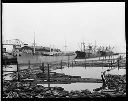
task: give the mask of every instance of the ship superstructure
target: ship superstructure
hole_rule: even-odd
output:
[[[92,45],[89,44],[89,45],[85,47],[85,43],[80,43],[83,45],[83,49],[79,50],[81,51],[76,51],[77,56],[75,57],[79,59],[88,58],[92,58],[106,56],[114,55],[115,53],[112,51],[114,47],[109,47],[111,46],[106,47],[102,46]]]

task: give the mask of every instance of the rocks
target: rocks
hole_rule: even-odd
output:
[[[116,92],[121,92],[125,93],[126,91],[126,75],[120,76],[122,75],[111,75],[109,74],[105,76],[106,82],[109,89],[116,89]]]
[[[47,87],[45,87],[37,85],[34,87],[28,86],[30,87],[25,90],[26,89],[15,89],[12,91],[8,91],[8,93],[5,89],[3,96],[5,98],[78,98],[82,97],[83,98],[87,97],[91,98],[100,97],[110,97],[114,96],[114,94],[111,96],[110,94],[102,92],[96,92],[98,91],[92,92],[91,92],[88,90],[87,89],[79,91],[78,90],[74,91],[70,91],[70,92],[64,90],[63,88],[59,87],[51,87],[50,89]],[[123,92],[121,93],[120,91],[117,95],[116,93],[115,95],[119,96],[123,96]],[[31,88],[31,92],[30,90]]]

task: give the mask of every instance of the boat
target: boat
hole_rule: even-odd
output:
[[[32,46],[27,46],[29,45],[25,46],[22,47],[16,51],[16,49],[15,49],[17,57],[18,64],[24,64],[28,63],[26,64],[31,63],[31,64],[46,63],[53,63],[62,62],[60,61],[66,62],[73,61],[75,59],[76,55],[76,53],[74,52],[66,52],[68,51],[64,52],[60,51],[60,49],[55,49],[54,47],[54,49],[50,47],[49,49],[49,47],[35,46],[35,38],[34,41],[34,45]]]
[[[83,44],[83,50],[82,48],[79,52],[78,50],[74,52],[77,54],[76,59],[82,59],[87,58],[85,59],[92,58],[101,57],[105,56],[118,55],[120,54],[116,53],[115,53],[111,50],[114,49],[109,46],[110,47],[102,47],[104,46],[100,47],[102,46],[99,47],[95,45],[88,45],[86,49],[85,48],[85,43],[81,43]]]
[[[18,56],[17,54],[17,58],[18,64],[28,64],[30,61],[31,64],[40,63],[52,63],[59,62],[64,61],[62,62],[73,61],[75,59],[76,55],[76,53],[74,52],[67,53],[63,52],[56,52],[56,54],[48,54],[48,53],[44,55],[45,54],[33,53],[35,54],[29,53],[22,52],[22,54],[21,52]]]
[[[4,60],[6,61],[2,63],[9,64],[11,64],[13,61],[11,60],[15,60],[14,63],[16,64],[18,61],[18,64],[26,64],[30,63],[31,64],[46,63],[65,62],[73,61],[75,59],[76,55],[76,53],[74,52],[61,51],[60,49],[56,48],[47,47],[39,46],[35,45],[35,36],[34,39],[34,44],[32,45],[24,44],[16,46],[18,45],[16,44],[13,45],[13,49],[11,53],[6,53],[6,51],[2,52],[4,53],[3,56],[3,60]],[[9,63],[6,62],[10,61],[9,62]]]

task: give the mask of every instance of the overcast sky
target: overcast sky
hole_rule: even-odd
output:
[[[97,45],[110,45],[115,46],[116,51],[124,51],[126,45],[125,44],[125,3],[123,2],[106,2],[102,3],[90,2],[84,2],[80,3],[18,3],[20,4],[14,3],[16,4],[10,3],[3,3],[3,36],[3,40],[18,39],[19,39],[29,44],[33,43],[34,31],[37,45],[48,46],[53,46],[53,44],[55,48],[59,48],[64,51],[65,40],[66,40],[67,50],[75,51],[80,49],[79,47],[80,43],[84,41],[87,46],[89,42],[90,43],[94,44],[95,40],[97,43]]]

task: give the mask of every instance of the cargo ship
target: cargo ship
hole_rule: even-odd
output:
[[[117,53],[115,53],[111,50],[115,47],[111,48],[110,46],[108,47],[102,47],[104,46],[100,47],[102,46],[99,47],[95,45],[88,45],[86,49],[85,50],[85,46],[83,42],[82,45],[83,43],[83,49],[82,49],[79,51],[75,51],[76,55],[77,53],[76,59],[80,59],[89,58],[93,58],[106,56],[117,55],[119,54]]]
[[[45,54],[35,53],[33,54],[29,53],[25,53],[23,52],[19,54],[18,53],[17,58],[18,64],[25,64],[29,62],[33,64],[38,63],[48,63],[59,62],[64,61],[62,62],[73,61],[75,59],[76,55],[76,53],[74,52],[66,53],[68,52],[59,52],[52,54]]]
[[[52,63],[59,62],[64,61],[62,62],[73,61],[75,59],[76,55],[76,53],[74,52],[69,52],[65,51],[63,52],[59,50],[61,49],[57,49],[49,47],[36,46],[35,43],[35,38],[34,41],[34,45],[32,46],[25,45],[22,47],[18,49],[16,49],[16,46],[13,52],[16,56],[17,58],[18,64],[25,64],[29,62],[32,64],[39,63]]]

